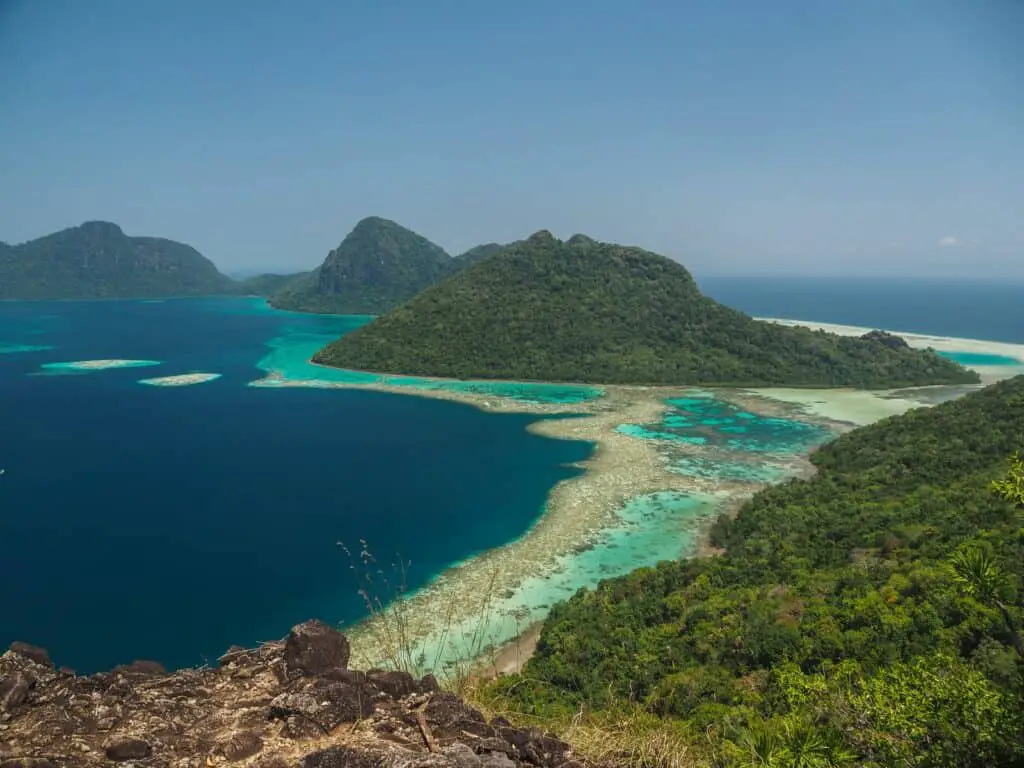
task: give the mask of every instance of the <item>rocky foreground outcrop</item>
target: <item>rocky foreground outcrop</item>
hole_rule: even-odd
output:
[[[0,657],[0,768],[81,768],[104,765],[204,768],[221,765],[267,768],[523,768],[581,768],[565,742],[537,731],[517,729],[501,718],[487,719],[453,694],[440,691],[432,675],[417,680],[407,673],[394,671],[359,672],[348,669],[349,643],[343,634],[321,622],[312,621],[294,627],[286,639],[253,649],[233,648],[220,658],[218,668],[187,669],[169,674],[155,662],[139,662],[87,677],[54,668],[44,650],[18,642]]]

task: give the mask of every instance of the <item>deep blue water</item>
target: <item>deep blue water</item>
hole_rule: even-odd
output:
[[[385,565],[396,551],[412,561],[409,587],[421,585],[444,567],[521,535],[538,516],[550,487],[578,471],[564,465],[586,458],[593,446],[532,436],[524,428],[536,417],[490,414],[450,402],[361,391],[246,387],[263,374],[255,366],[284,325],[306,324],[313,332],[325,319],[265,311],[246,299],[197,299],[160,302],[0,303],[0,344],[55,347],[0,355],[0,544],[0,645],[18,638],[47,647],[56,663],[88,672],[145,657],[175,667],[211,660],[233,643],[248,644],[282,636],[292,624],[313,616],[346,623],[364,616],[353,575],[336,542],[366,540]],[[164,360],[158,367],[98,371],[77,375],[36,375],[42,363],[104,358]],[[192,387],[168,388],[140,386],[137,379],[194,371],[222,373],[221,379]]]
[[[755,316],[806,320],[984,340],[1024,343],[1024,281],[935,280],[840,278],[746,277],[705,277],[698,280],[701,289],[715,299]]]

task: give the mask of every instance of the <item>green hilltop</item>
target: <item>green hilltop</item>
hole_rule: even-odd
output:
[[[92,221],[14,246],[0,244],[0,299],[140,298],[231,293],[237,291],[234,281],[219,272],[212,262],[190,246],[163,238],[127,236],[115,223]]]
[[[761,490],[733,519],[725,515],[713,526],[711,541],[724,555],[668,562],[604,582],[554,607],[523,674],[503,678],[489,690],[490,706],[543,726],[569,722],[578,711],[622,729],[644,723],[650,745],[670,743],[695,766],[1024,766],[1024,496],[1024,463],[1006,460],[1024,444],[1024,375],[932,408],[917,409],[841,436],[812,455],[816,476]]]
[[[321,266],[286,283],[270,297],[271,305],[283,309],[312,312],[346,314],[378,314],[388,311],[449,274],[452,269],[452,258],[439,246],[392,221],[378,217],[368,217],[360,221],[336,249],[330,252]]]
[[[442,377],[615,384],[678,384],[884,388],[931,384],[975,383],[979,376],[931,352],[897,348],[871,340],[845,337],[758,321],[702,295],[687,269],[673,260],[636,248],[597,242],[580,234],[564,242],[543,231],[491,255],[427,289],[396,309],[327,346],[313,357],[316,363],[377,372]]]
[[[486,243],[474,247],[456,256],[452,261],[452,267],[451,272],[455,272],[460,271],[501,251],[508,246],[498,243]]]

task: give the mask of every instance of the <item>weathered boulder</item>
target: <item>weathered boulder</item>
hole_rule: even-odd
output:
[[[242,731],[233,734],[218,744],[214,751],[216,755],[222,756],[227,762],[236,762],[252,756],[259,752],[263,747],[263,740],[256,732]]]
[[[31,660],[40,665],[47,667],[52,668],[53,664],[49,657],[48,653],[45,649],[19,641],[15,641],[9,646],[9,650]]]
[[[289,673],[312,675],[319,675],[332,670],[347,669],[350,652],[350,648],[347,638],[339,631],[319,620],[311,620],[294,627],[288,635],[285,646],[285,663]]]
[[[15,670],[0,680],[0,713],[9,713],[15,710],[25,702],[28,697],[29,692],[35,684],[36,680],[34,676],[25,671]]]
[[[115,761],[122,761],[148,758],[152,753],[152,747],[147,741],[134,737],[115,737],[108,742],[105,747],[105,753],[108,759]]]

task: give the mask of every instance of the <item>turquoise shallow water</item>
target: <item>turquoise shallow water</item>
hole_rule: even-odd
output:
[[[945,357],[968,367],[973,366],[1013,366],[1024,365],[1024,361],[1018,360],[1011,357],[1002,355],[967,352],[939,352],[940,356]]]
[[[53,348],[47,345],[38,345],[14,343],[8,343],[0,342],[0,354],[17,354],[21,353],[45,351]]]
[[[708,494],[669,492],[660,492],[634,498],[616,513],[616,519],[592,541],[579,547],[575,552],[558,558],[549,572],[528,577],[510,594],[501,596],[490,604],[483,627],[476,617],[454,628],[441,644],[436,639],[420,648],[429,666],[444,667],[487,646],[501,644],[517,636],[524,627],[543,618],[554,603],[568,599],[580,588],[593,588],[603,579],[623,575],[639,567],[652,566],[664,560],[676,559],[694,551],[701,527],[718,512],[721,498]]]
[[[600,397],[604,392],[598,387],[536,383],[473,381],[449,381],[406,376],[392,376],[314,365],[308,361],[320,349],[340,336],[370,322],[373,316],[317,316],[310,323],[310,316],[296,313],[288,313],[295,319],[294,323],[283,326],[278,336],[268,342],[271,351],[259,361],[258,367],[269,374],[277,374],[287,381],[362,384],[385,384],[423,390],[445,390],[503,397],[529,403],[568,404],[585,402]],[[264,311],[261,306],[254,311]]]
[[[748,412],[707,392],[694,391],[687,397],[665,401],[671,408],[663,417],[660,423],[644,425],[624,424],[617,428],[620,433],[641,439],[661,441],[668,459],[670,471],[705,481],[753,484],[779,483],[794,472],[789,461],[833,437],[834,433],[823,427],[793,419],[764,416]]]
[[[789,455],[803,452],[829,438],[833,434],[823,427],[793,419],[763,416],[745,411],[738,407],[708,394],[699,393],[688,397],[665,401],[671,408],[659,424],[647,425],[624,424],[617,428],[619,432],[633,437],[706,447],[720,450],[759,454],[780,454]]]

